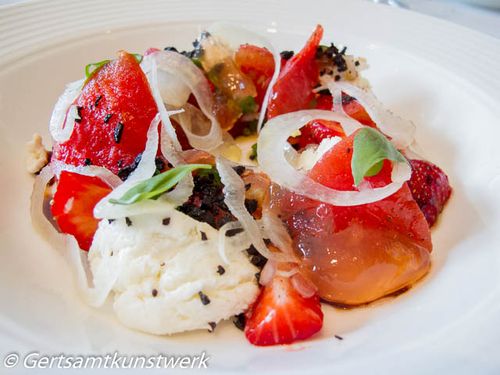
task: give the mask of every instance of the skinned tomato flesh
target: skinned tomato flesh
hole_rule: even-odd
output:
[[[432,249],[429,227],[406,184],[400,190],[391,196],[374,203],[348,207],[339,207],[322,203],[285,191],[272,191],[272,207],[277,209],[288,226],[297,252],[302,256],[301,269],[317,287],[320,297],[328,301],[348,305],[362,304],[372,301],[410,285],[426,274],[430,266],[430,253]],[[354,134],[340,142],[317,163],[310,172],[310,177],[324,185],[339,190],[354,190],[351,166]],[[391,164],[386,161],[380,173],[365,179],[374,187],[383,186],[390,182]]]

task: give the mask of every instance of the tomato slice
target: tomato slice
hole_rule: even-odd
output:
[[[302,50],[287,61],[273,87],[273,92],[269,102],[267,116],[271,118],[278,115],[298,110],[312,108],[315,95],[312,91],[319,81],[319,69],[315,58],[317,49],[323,36],[323,29],[321,25],[318,25]]]
[[[349,305],[356,305],[372,301],[408,286],[422,277],[429,269],[432,246],[428,224],[405,184],[398,192],[380,201],[374,203],[349,207],[338,207],[308,199],[298,195],[283,191],[273,193],[272,203],[288,226],[292,236],[295,248],[302,257],[301,268],[318,288],[320,297],[328,301]],[[354,134],[340,142],[319,161],[310,172],[310,177],[326,186],[340,190],[354,190],[351,166]],[[385,162],[380,174],[366,179],[375,187],[382,186],[390,182],[391,168],[390,162]]]

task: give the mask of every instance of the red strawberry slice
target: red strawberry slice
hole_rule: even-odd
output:
[[[257,300],[247,314],[247,320],[245,328],[245,334],[250,343],[259,346],[265,346],[291,343],[297,340],[303,340],[312,336],[322,328],[323,316],[319,299],[316,295],[309,298],[302,297],[295,289],[288,278],[280,277],[275,277],[272,281],[263,288]]]
[[[429,162],[422,160],[411,160],[412,172],[412,176],[408,184],[412,194],[430,226],[436,222],[438,216],[443,209],[451,194],[452,189],[449,183],[447,175],[437,166]]]
[[[53,158],[75,166],[90,164],[105,167],[117,175],[120,170],[133,165],[135,157],[144,150],[147,137],[147,131],[153,118],[158,112],[146,78],[134,56],[125,52],[121,52],[118,58],[108,63],[101,68],[89,79],[75,103],[79,109],[81,120],[75,123],[74,130],[69,140],[62,144],[56,143],[53,148]]]
[[[317,49],[323,35],[323,28],[319,24],[302,50],[291,58],[287,62],[281,71],[277,81],[274,85],[273,90],[268,107],[268,119],[278,115],[298,110],[311,108],[316,95],[312,91],[319,81],[319,69],[315,58]]]
[[[98,221],[93,214],[93,210],[96,204],[112,190],[109,186],[100,179],[96,177],[87,176],[67,171],[63,171],[60,176],[58,183],[56,192],[53,198],[53,202],[51,209],[52,214],[62,232],[74,235],[81,249],[85,250],[89,250],[93,237],[98,225]]]

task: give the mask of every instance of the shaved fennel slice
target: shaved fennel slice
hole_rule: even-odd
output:
[[[184,121],[180,124],[185,132],[191,145],[196,148],[207,152],[212,150],[222,144],[222,131],[218,122],[215,116],[213,97],[210,87],[206,78],[201,70],[188,58],[176,52],[170,51],[157,51],[148,56],[152,62],[152,73],[156,66],[160,70],[176,76],[176,78],[184,83],[193,94],[201,110],[211,123],[210,130],[203,129],[203,134],[198,134],[193,132],[194,126],[186,121],[187,114],[183,117]],[[189,110],[189,114],[192,114],[193,110]],[[167,101],[167,104],[174,104]]]
[[[410,178],[411,174],[410,166],[406,163],[393,163],[392,182],[384,187],[376,188],[365,188],[358,191],[341,191],[329,188],[313,180],[293,167],[288,161],[285,154],[292,147],[288,142],[289,135],[302,127],[310,121],[316,119],[324,119],[339,122],[348,136],[363,126],[356,121],[338,113],[320,110],[304,110],[281,115],[269,120],[266,126],[261,132],[258,142],[258,160],[260,168],[276,183],[298,194],[320,201],[337,206],[352,206],[376,202],[393,194],[401,188],[402,184]]]
[[[256,33],[250,31],[238,26],[227,23],[218,22],[211,25],[207,30],[212,34],[221,36],[224,40],[233,50],[237,50],[242,44],[251,44],[267,48],[272,53],[275,65],[274,72],[265,94],[259,116],[257,130],[260,132],[264,121],[270,96],[274,85],[279,76],[281,65],[281,57],[278,49],[272,44],[270,40]]]
[[[400,149],[405,149],[412,144],[414,140],[415,130],[415,125],[410,121],[402,118],[387,110],[371,91],[366,91],[352,84],[341,81],[336,82],[330,79],[326,83],[335,100],[338,100],[339,94],[339,90],[356,99],[364,108],[380,130],[385,134],[390,137],[395,146]],[[341,108],[343,106],[337,106]]]
[[[78,115],[76,106],[72,105],[80,93],[84,80],[75,81],[67,84],[64,92],[58,99],[52,113],[49,125],[50,134],[55,141],[59,143],[63,143],[69,140],[74,128],[75,119],[76,119]]]
[[[45,191],[48,183],[54,177],[54,173],[50,165],[47,165],[35,179],[31,200],[30,212],[34,228],[52,247],[56,248],[58,252],[70,265],[76,278],[78,289],[88,304],[96,307],[100,306],[104,303],[112,289],[117,278],[113,275],[104,283],[104,287],[100,288],[91,287],[92,281],[92,276],[88,267],[87,252],[81,250],[74,236],[57,232],[54,227],[44,215],[44,211]]]
[[[244,183],[238,174],[234,171],[231,163],[227,160],[217,156],[216,161],[216,166],[220,176],[221,180],[224,185],[223,192],[225,197],[224,201],[233,215],[237,218],[249,238],[256,249],[260,254],[268,259],[272,259],[278,261],[289,261],[291,257],[283,253],[274,253],[269,250],[264,242],[261,230],[259,226],[252,216],[247,210],[245,206],[245,192]]]

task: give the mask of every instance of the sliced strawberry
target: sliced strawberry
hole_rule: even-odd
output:
[[[93,214],[93,210],[96,204],[105,196],[110,193],[112,189],[100,179],[96,177],[87,176],[67,171],[63,171],[58,182],[56,193],[54,195],[51,210],[53,216],[62,232],[74,235],[81,249],[85,250],[89,250],[93,239],[94,234],[97,229],[98,221]]]
[[[291,343],[297,340],[302,340],[308,338],[316,333],[322,328],[323,318],[320,302],[317,296],[306,298],[302,297],[295,289],[288,278],[276,276],[270,283],[263,288],[257,300],[247,314],[247,320],[245,328],[245,334],[250,343],[259,346],[265,346]]]
[[[319,69],[315,58],[317,49],[323,35],[323,29],[321,25],[318,25],[302,50],[287,61],[274,85],[272,94],[268,106],[268,119],[278,115],[298,110],[311,108],[313,107],[315,95],[312,90],[319,83]]]
[[[235,62],[239,69],[246,75],[251,78],[257,90],[257,95],[256,100],[257,104],[261,105],[275,68],[274,59],[272,53],[265,48],[260,47],[248,44],[244,44],[239,47],[235,54]]]
[[[78,107],[81,120],[75,123],[74,130],[69,140],[62,144],[56,143],[53,148],[53,158],[75,166],[90,164],[105,167],[116,174],[122,169],[130,166],[139,153],[144,150],[148,129],[152,120],[157,113],[157,109],[146,78],[134,56],[125,52],[121,52],[118,58],[108,63],[101,68],[89,79],[75,103]]]
[[[422,160],[411,160],[412,172],[412,176],[408,184],[412,194],[430,226],[434,224],[438,216],[443,209],[451,194],[452,189],[449,183],[447,175],[437,166],[429,162]]]

